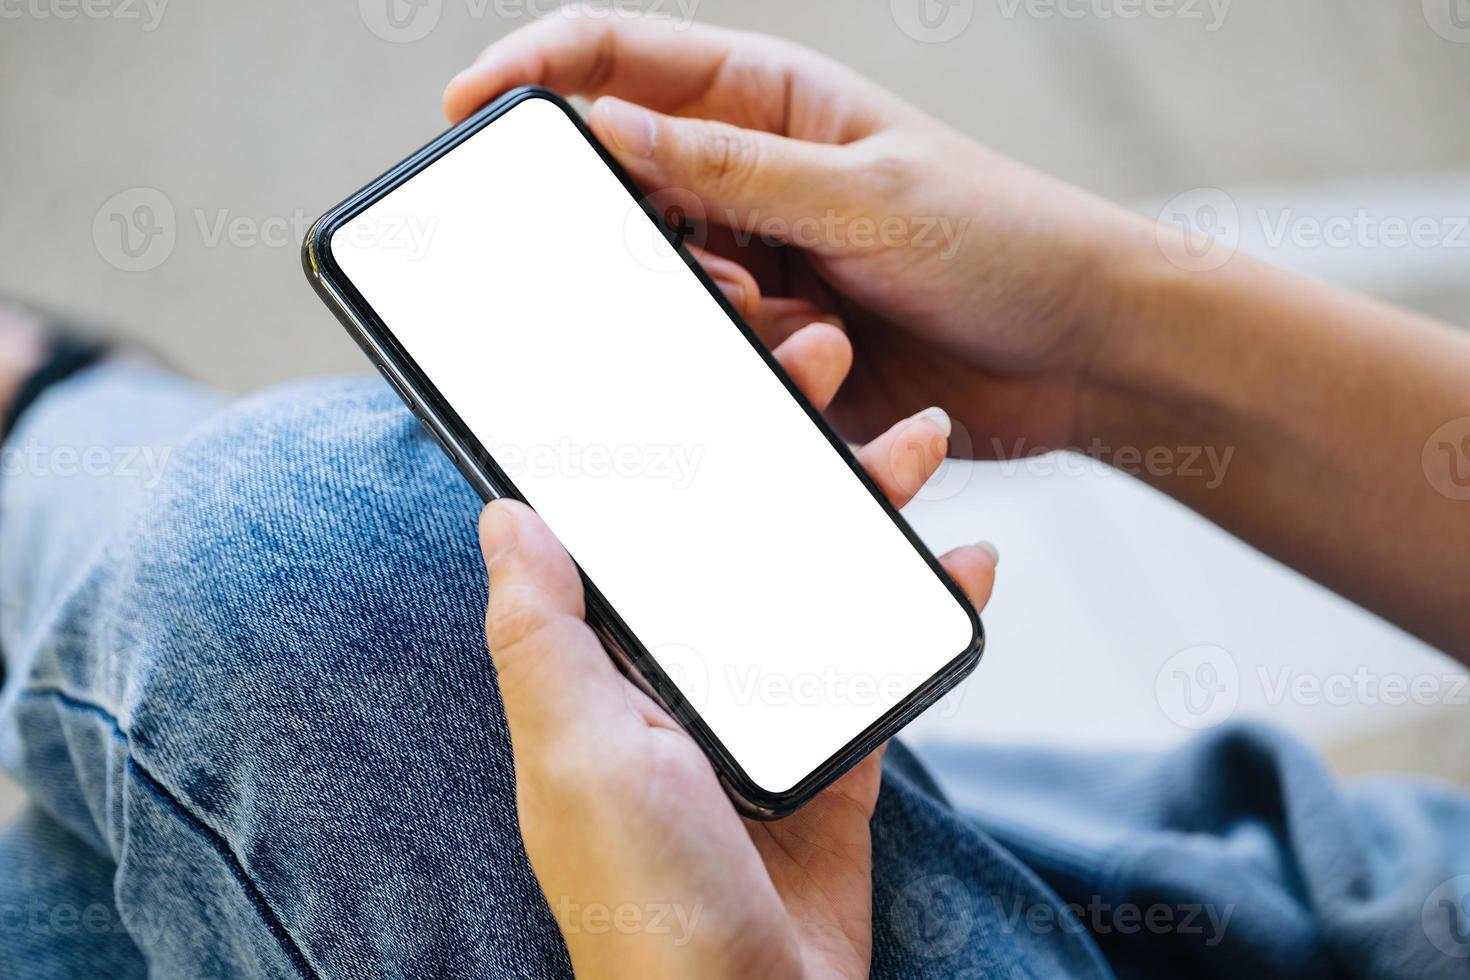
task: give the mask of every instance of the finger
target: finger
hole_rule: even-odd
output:
[[[895,508],[903,508],[936,471],[946,455],[952,425],[947,413],[938,408],[929,408],[897,424],[859,450],[857,454],[859,461]]]
[[[571,558],[534,511],[518,501],[498,500],[485,507],[480,520],[481,544],[489,578],[486,635],[517,757],[532,755],[580,735],[607,738],[606,726],[623,726],[632,720],[621,685],[625,683],[584,619],[584,596],[581,582]]]
[[[486,49],[473,65],[452,79],[444,95],[445,114],[455,123],[501,92],[520,85],[540,85],[565,94],[594,95],[613,89],[641,102],[671,109],[696,99],[709,88],[720,63],[731,54],[731,32],[700,26],[677,32],[662,18],[591,18],[574,9],[549,15],[513,32]]]
[[[814,242],[801,242],[817,252],[823,251],[823,235],[808,236],[810,223],[830,214],[846,213],[843,195],[852,182],[847,173],[852,159],[843,147],[803,141],[705,119],[689,119],[658,113],[616,98],[603,97],[593,105],[588,124],[634,178],[646,187],[675,188],[694,194],[705,206],[708,220],[766,236],[775,241],[789,241],[798,230]]]
[[[739,263],[693,245],[685,246],[715,282],[743,318],[749,320],[757,315],[762,304],[759,286],[753,276]]]
[[[814,323],[794,333],[775,349],[772,354],[802,392],[818,410],[824,409],[835,396],[852,365],[853,353],[849,340],[840,329],[825,323]]]
[[[556,11],[506,36],[486,49],[475,63],[454,78],[444,92],[444,111],[456,123],[505,90],[522,85],[540,85],[562,93],[593,97],[611,93],[663,111],[720,118],[737,124],[769,129],[783,124],[789,112],[787,80],[801,65],[820,62],[830,78],[851,85],[850,73],[797,45],[706,25],[693,25],[655,16],[611,16],[573,7]],[[758,56],[748,72],[729,72],[733,58],[754,51]]]
[[[960,547],[948,552],[939,559],[941,564],[977,610],[983,610],[992,595],[999,554],[992,543],[982,542],[977,544]]]
[[[840,318],[824,311],[815,303],[802,299],[782,297],[763,297],[754,316],[748,316],[747,321],[768,348],[775,348],[799,330],[818,322],[828,323],[840,329],[842,325]]]

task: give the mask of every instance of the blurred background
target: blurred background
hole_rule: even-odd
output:
[[[312,3],[138,0],[17,0],[0,6],[0,294],[28,299],[142,341],[188,372],[239,392],[300,375],[362,371],[366,364],[302,279],[297,246],[312,218],[441,130],[441,87],[489,42],[557,6],[547,0],[336,0]],[[1470,4],[1467,0],[834,0],[652,0],[630,6],[789,37],[841,60],[977,139],[1034,166],[1168,220],[1187,220],[1267,258],[1470,325]],[[1065,458],[1022,465],[951,465],[908,513],[936,549],[987,537],[1004,554],[985,663],[970,682],[916,726],[912,737],[1163,747],[1228,718],[1267,717],[1320,745],[1340,771],[1413,770],[1470,783],[1470,685],[1448,659],[1276,565],[1132,481]],[[1418,220],[1429,232],[1407,243],[1390,230]]]

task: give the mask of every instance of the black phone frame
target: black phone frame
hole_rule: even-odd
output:
[[[526,500],[335,262],[330,245],[333,232],[516,106],[530,99],[546,99],[563,111],[761,357],[967,613],[973,632],[967,647],[910,694],[789,790],[768,792],[749,777],[579,567],[586,593],[587,619],[622,672],[673,716],[708,755],[728,794],[741,812],[756,819],[776,819],[795,811],[957,685],[978,665],[985,647],[985,633],[980,618],[965,595],[864,470],[849,449],[806,398],[686,247],[681,236],[667,227],[646,196],[597,139],[571,104],[549,89],[526,86],[505,93],[325,213],[309,228],[302,246],[302,264],[313,287],[485,501],[505,497]]]

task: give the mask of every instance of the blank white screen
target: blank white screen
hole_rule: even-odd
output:
[[[751,778],[770,793],[788,790],[967,648],[972,636],[969,616],[692,273],[656,250],[653,224],[557,105],[534,97],[523,101],[335,232],[330,247],[341,269],[503,469]]]

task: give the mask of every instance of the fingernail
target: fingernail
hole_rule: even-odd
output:
[[[517,547],[517,538],[515,524],[515,515],[505,507],[491,504],[482,511],[480,523],[480,533],[482,553],[488,568]]]
[[[989,541],[980,541],[975,544],[976,547],[990,555],[993,564],[998,564],[999,558],[999,553],[996,545]]]
[[[930,407],[912,417],[914,421],[923,420],[930,420],[937,424],[946,438],[950,435],[952,428],[951,419],[943,409],[938,407]]]
[[[656,135],[654,116],[645,109],[613,97],[605,97],[599,101],[599,113],[612,142],[629,154],[640,157],[650,157],[653,152]]]
[[[745,310],[745,288],[741,284],[731,281],[713,277],[716,284],[734,306],[739,310]]]

